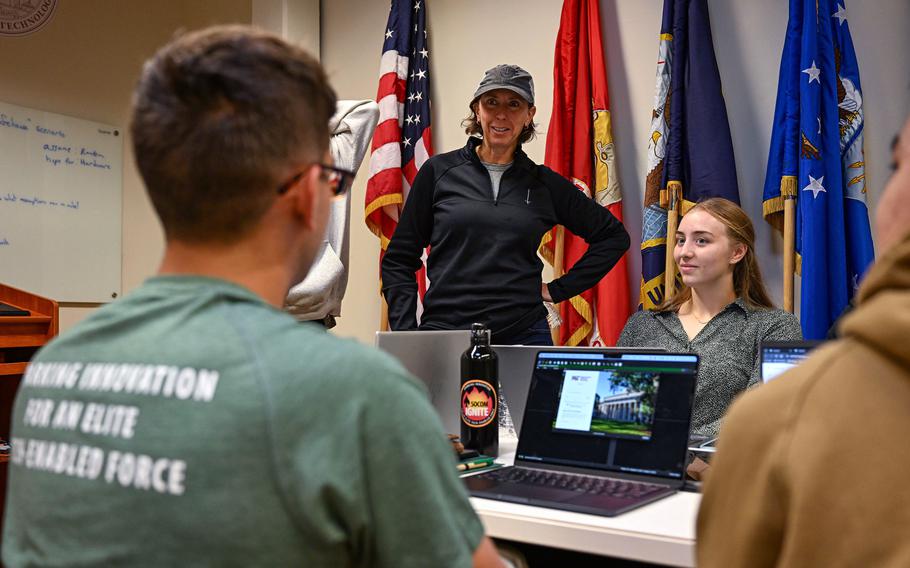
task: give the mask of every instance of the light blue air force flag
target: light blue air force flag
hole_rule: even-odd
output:
[[[782,229],[784,195],[792,192],[797,200],[796,231],[797,270],[801,275],[800,315],[804,336],[808,339],[824,338],[828,329],[853,296],[863,275],[874,258],[866,198],[865,168],[863,150],[863,109],[858,65],[849,30],[844,0],[790,0],[790,16],[781,64],[772,138],[763,196],[763,215],[773,225]]]

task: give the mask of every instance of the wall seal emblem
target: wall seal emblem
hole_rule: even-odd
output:
[[[57,8],[58,0],[0,0],[0,36],[13,37],[25,36],[39,30],[51,19]]]

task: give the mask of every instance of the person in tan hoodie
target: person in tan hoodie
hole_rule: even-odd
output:
[[[857,308],[840,323],[841,340],[825,344],[800,366],[734,403],[722,429],[717,451],[706,485],[697,524],[697,560],[700,567],[741,567],[873,566],[877,568],[910,567],[910,441],[910,350],[907,338],[910,334],[910,119],[893,147],[895,169],[876,210],[875,227],[879,256],[860,288]]]

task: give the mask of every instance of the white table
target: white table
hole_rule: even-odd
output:
[[[497,538],[618,558],[622,558],[665,565],[690,567],[695,565],[695,523],[701,495],[696,493],[681,492],[616,517],[605,517],[471,497],[471,502],[481,519],[489,536]],[[509,452],[496,461],[511,463],[515,453]]]

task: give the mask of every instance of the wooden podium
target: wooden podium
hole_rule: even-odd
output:
[[[38,349],[58,333],[59,319],[59,310],[57,302],[0,283],[0,303],[29,313],[25,315],[4,315],[0,311],[0,439],[10,442],[10,426],[13,402],[22,376],[28,362]],[[2,526],[6,489],[8,464],[6,455],[0,455],[0,531]]]

